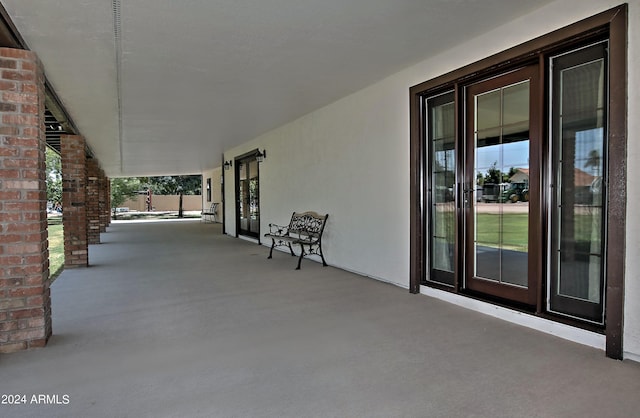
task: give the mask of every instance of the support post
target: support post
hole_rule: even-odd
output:
[[[8,353],[45,345],[52,333],[48,251],[45,173],[45,148],[46,144],[44,123],[45,101],[44,78],[42,67],[34,52],[9,48],[0,48],[0,113],[2,120],[0,127],[0,353]]]

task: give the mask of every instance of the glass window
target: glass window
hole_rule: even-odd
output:
[[[452,92],[427,99],[428,125],[428,140],[430,175],[429,193],[430,197],[430,240],[429,244],[430,252],[429,256],[430,264],[428,280],[448,285],[454,285],[455,224],[455,196],[456,174],[454,94]]]
[[[594,45],[551,58],[552,80],[552,148],[555,188],[551,238],[552,264],[550,292],[550,310],[567,315],[582,317],[599,323],[603,323],[604,253],[604,211],[606,175],[606,134],[606,41]]]

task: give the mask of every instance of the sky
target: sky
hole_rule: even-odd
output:
[[[477,149],[476,160],[476,166],[480,172],[484,172],[496,162],[498,167],[504,172],[508,172],[510,168],[529,168],[529,141],[519,141],[510,143],[484,147]],[[597,128],[595,129],[581,131],[576,133],[576,167],[592,175],[599,175],[602,171],[602,159],[599,167],[584,167],[592,150],[598,151],[599,155],[603,155],[603,145],[602,141],[603,135],[603,128]]]

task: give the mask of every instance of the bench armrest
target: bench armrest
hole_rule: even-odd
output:
[[[289,231],[289,227],[275,224],[269,224],[269,235],[280,236],[284,236],[288,235]]]

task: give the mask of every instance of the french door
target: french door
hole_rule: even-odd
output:
[[[540,121],[538,95],[531,93],[539,91],[538,67],[534,65],[467,86],[463,90],[465,106],[461,116],[456,116],[455,92],[449,92],[426,99],[425,108],[427,125],[429,226],[428,241],[429,281],[443,285],[529,305],[535,305],[538,285],[540,250],[540,204],[539,129]],[[465,133],[458,140],[457,131]]]
[[[411,147],[410,162],[410,292],[419,293],[426,287],[496,303],[581,328],[607,333],[607,356],[622,358],[626,238],[627,176],[627,8],[625,4],[536,39],[416,85],[410,88]]]
[[[566,316],[602,325],[604,321],[606,193],[607,153],[607,41],[548,57],[547,93],[542,88],[540,67],[534,64],[477,82],[457,86],[454,90],[425,98],[423,105],[427,156],[426,197],[428,222],[427,229],[427,281],[462,292],[473,293],[528,307],[532,310]],[[548,112],[542,114],[544,99]],[[543,128],[549,128],[544,140]]]
[[[236,186],[236,225],[237,235],[242,235],[257,238],[259,239],[260,227],[259,170],[259,165],[254,152],[249,156],[241,157],[237,159],[235,164]]]
[[[464,285],[467,289],[529,305],[535,305],[538,279],[539,239],[540,234],[539,219],[540,190],[539,135],[538,76],[538,66],[532,65],[510,73],[468,86],[465,90],[466,99],[466,132],[464,162],[464,187],[462,195],[464,218]]]

